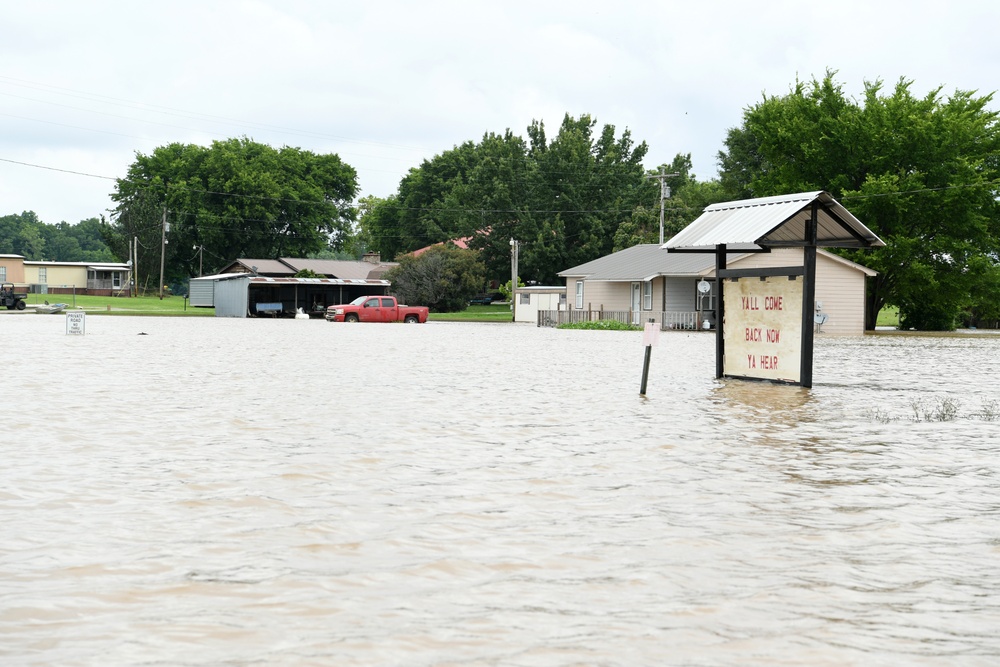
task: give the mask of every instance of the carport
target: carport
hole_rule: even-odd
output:
[[[271,277],[241,273],[233,273],[190,279],[190,304],[194,307],[215,307],[217,317],[293,316],[299,308],[311,316],[322,317],[327,306],[348,302],[359,296],[385,294],[390,286],[389,281],[377,279],[352,279]]]

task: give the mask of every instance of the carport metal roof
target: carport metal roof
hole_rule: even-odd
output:
[[[720,203],[706,207],[700,216],[662,246],[666,250],[713,251],[716,246],[751,243],[761,248],[807,246],[807,230],[813,204],[817,204],[817,247],[857,248],[883,246],[884,242],[849,212],[827,192],[819,191]]]

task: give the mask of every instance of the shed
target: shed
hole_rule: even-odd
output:
[[[516,288],[514,295],[515,302],[514,315],[514,321],[518,322],[537,323],[539,311],[557,311],[566,309],[566,286],[530,286]]]

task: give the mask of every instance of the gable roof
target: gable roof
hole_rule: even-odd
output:
[[[295,271],[281,261],[274,259],[263,259],[241,258],[235,261],[221,270],[219,274],[230,273],[254,273],[277,276],[290,276],[294,275]]]
[[[713,256],[701,254],[683,254],[669,253],[658,244],[644,244],[634,246],[557,273],[561,277],[582,277],[589,280],[604,281],[645,281],[661,275],[676,276],[699,276],[715,268],[715,260]],[[734,261],[745,253],[727,253],[727,261]]]
[[[752,243],[760,247],[791,247],[805,245],[806,227],[811,215],[812,204],[817,203],[817,247],[861,248],[886,245],[882,240],[858,220],[826,191],[810,192],[719,203],[706,207],[700,216],[662,246],[667,249],[711,249],[720,244]]]
[[[222,269],[219,273],[254,273],[255,268],[258,275],[277,277],[291,277],[300,271],[308,269],[321,276],[345,280],[355,280],[380,279],[384,272],[396,264],[384,263],[376,264],[364,261],[294,258],[264,259],[256,259],[240,258]]]
[[[296,273],[302,270],[310,270],[322,276],[350,280],[368,279],[373,272],[380,274],[386,270],[384,266],[364,261],[317,259],[282,258],[279,260],[293,269],[292,274]]]
[[[447,244],[451,244],[461,249],[469,249],[469,242],[475,237],[471,236],[466,236],[429,245],[404,254],[408,254],[417,257],[433,247]]]
[[[647,281],[660,276],[693,278],[713,276],[715,271],[715,256],[703,253],[670,253],[658,244],[644,244],[631,247],[557,273],[562,278],[581,278],[592,281],[621,282],[634,282]],[[870,276],[878,275],[875,271],[826,251],[819,249],[817,254]],[[727,253],[727,263],[730,267],[753,254],[744,243],[743,252],[738,247]]]

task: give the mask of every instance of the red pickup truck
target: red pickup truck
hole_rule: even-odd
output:
[[[332,305],[326,309],[325,320],[332,322],[390,322],[423,323],[428,320],[428,307],[399,305],[396,298],[391,296],[362,296],[355,299],[348,304]]]

